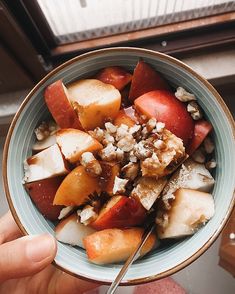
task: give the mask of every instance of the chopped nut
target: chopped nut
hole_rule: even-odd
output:
[[[134,149],[134,154],[138,159],[143,160],[151,156],[153,152],[151,152],[153,151],[147,148],[145,148],[144,143],[145,145],[145,141],[140,141],[139,143],[135,144]]]
[[[202,149],[199,149],[195,151],[192,155],[192,157],[196,162],[201,163],[205,163],[206,159],[204,152],[203,153]]]
[[[130,162],[124,166],[121,171],[123,172],[125,178],[132,180],[133,180],[137,177],[139,170],[139,165],[138,163],[134,163]]]
[[[116,133],[117,129],[117,126],[114,125],[110,122],[106,122],[105,125],[105,127],[108,133],[109,132],[111,134],[112,134]]]
[[[175,93],[176,98],[179,100],[183,102],[188,102],[194,100],[196,100],[196,98],[194,94],[187,92],[184,88],[180,87],[178,87],[176,92]]]
[[[130,127],[129,131],[129,135],[130,134],[134,135],[141,130],[141,126],[136,124],[134,126]]]
[[[124,160],[124,151],[119,148],[117,148],[116,153],[116,154],[117,161],[121,161],[120,162]]]
[[[161,122],[157,122],[156,125],[156,127],[151,131],[154,133],[159,133],[163,132],[163,131],[165,127],[165,123]]]
[[[157,225],[159,225],[163,228],[167,227],[169,221],[169,217],[167,213],[162,213],[164,212],[160,211],[158,213],[155,221]]]
[[[133,149],[129,154],[129,158],[130,162],[136,163],[138,160],[136,156],[134,154]]]
[[[134,147],[134,145],[136,142],[132,135],[129,135],[129,134],[124,137],[117,143],[117,147],[124,151],[125,152],[130,152]]]
[[[93,137],[100,142],[102,142],[102,141],[104,138],[104,134],[105,134],[104,130],[98,127],[97,127],[92,131],[88,131],[89,134]]]
[[[114,143],[115,141],[114,137],[108,133],[106,132],[104,135],[104,140],[103,138],[102,142],[104,145],[108,145],[110,143]]]
[[[146,128],[149,133],[156,127],[157,121],[155,118],[153,118],[149,119],[149,120],[146,124]]]
[[[141,167],[142,175],[145,176],[154,176],[156,177],[162,173],[162,171],[164,168],[158,158],[156,154],[154,153],[151,158],[148,158],[141,162]]]
[[[94,207],[90,206],[91,205],[87,205],[80,211],[78,211],[78,215],[80,216],[80,222],[84,224],[85,225],[87,225],[94,221],[98,216],[99,215],[95,212]]]
[[[114,181],[113,192],[114,196],[115,194],[124,193],[125,193],[126,189],[125,187],[129,180],[125,179],[122,179],[116,176]]]
[[[214,169],[215,168],[217,164],[215,160],[216,159],[212,159],[206,163],[205,166],[207,169]]]
[[[49,124],[45,122],[42,122],[34,131],[35,134],[38,141],[41,141],[47,138],[48,136],[49,138],[50,133],[49,128]]]
[[[102,160],[107,161],[112,161],[116,160],[117,155],[116,152],[116,147],[111,143],[110,143],[98,153]]]
[[[203,142],[206,153],[211,154],[214,150],[215,146],[214,146],[213,142],[210,137],[206,137],[204,140],[204,142]]]
[[[141,135],[142,139],[147,139],[147,138],[149,134],[149,133],[146,126],[144,126],[141,132]]]
[[[161,150],[161,149],[165,149],[166,147],[166,145],[163,140],[158,140],[154,142],[154,147]]]
[[[203,114],[202,116],[202,112],[198,104],[194,101],[190,102],[187,106],[187,110],[191,115],[191,116],[194,120],[198,120],[202,118]]]
[[[118,141],[125,137],[125,136],[129,135],[128,128],[128,126],[124,124],[122,124],[117,128],[116,137],[116,141]]]
[[[94,156],[91,152],[84,152],[81,157],[80,163],[85,167],[86,172],[93,176],[97,176],[101,174],[102,173],[102,169],[100,164],[99,162]]]

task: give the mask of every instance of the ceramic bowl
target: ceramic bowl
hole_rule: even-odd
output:
[[[98,70],[104,67],[115,65],[122,66],[132,71],[140,58],[150,64],[168,80],[174,87],[182,86],[197,96],[199,102],[205,113],[207,118],[212,124],[214,129],[215,151],[217,166],[215,173],[216,182],[213,191],[216,210],[214,217],[194,235],[183,240],[171,244],[153,252],[142,259],[135,262],[125,276],[122,284],[135,284],[152,281],[172,274],[188,265],[202,254],[215,240],[224,226],[231,212],[234,202],[235,165],[234,142],[234,121],[222,99],[213,87],[203,78],[182,62],[163,54],[148,50],[136,48],[111,48],[99,50],[84,54],[68,61],[52,71],[36,85],[24,100],[11,125],[7,138],[4,151],[4,159],[3,168],[5,192],[13,215],[21,230],[26,234],[39,234],[45,232],[53,233],[54,226],[52,222],[46,220],[38,211],[27,194],[22,184],[23,172],[23,162],[25,158],[31,155],[31,148],[34,141],[34,128],[49,115],[48,111],[44,102],[43,94],[46,86],[61,78],[65,84],[77,79],[90,77]],[[58,251],[54,263],[63,270],[76,276],[105,283],[112,282],[121,268],[121,264],[113,264],[102,266],[89,263],[84,250],[63,244],[58,242]]]

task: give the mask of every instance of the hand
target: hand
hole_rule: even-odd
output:
[[[47,234],[32,236],[23,236],[15,223],[9,211],[7,214],[0,219],[0,294],[3,293],[44,293],[42,294],[51,293],[61,293],[59,294],[67,293],[71,294],[76,293],[84,293],[87,291],[97,287],[99,285],[80,280],[71,276],[55,268],[54,266],[50,265],[54,258],[55,257],[57,248],[56,241],[51,235]]]

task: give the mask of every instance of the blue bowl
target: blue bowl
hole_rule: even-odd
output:
[[[31,153],[32,146],[34,142],[34,128],[50,114],[45,104],[43,95],[45,87],[61,78],[65,84],[78,79],[90,77],[98,70],[104,67],[114,65],[123,66],[132,72],[140,57],[150,64],[168,80],[174,87],[181,86],[195,94],[208,119],[214,127],[215,153],[217,164],[215,175],[216,182],[213,191],[216,209],[214,217],[193,236],[155,251],[134,263],[124,278],[122,284],[135,284],[152,281],[172,274],[188,265],[202,254],[215,240],[224,226],[232,210],[234,202],[235,164],[234,141],[235,128],[233,119],[222,99],[213,87],[203,78],[182,62],[161,53],[143,49],[122,47],[124,48],[110,48],[95,51],[73,58],[52,71],[36,85],[24,100],[10,127],[4,150],[3,169],[4,187],[11,211],[22,232],[26,234],[38,234],[46,232],[54,235],[54,227],[53,223],[45,219],[38,211],[27,194],[22,184],[23,172],[23,162]],[[58,250],[54,263],[63,270],[79,277],[105,283],[113,282],[122,265],[107,265],[101,266],[89,263],[84,250],[60,243],[58,243]]]

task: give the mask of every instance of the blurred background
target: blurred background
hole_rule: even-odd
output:
[[[235,1],[223,0],[118,0],[114,1],[106,0],[26,0],[0,1],[0,166],[2,162],[2,152],[6,134],[10,123],[21,102],[33,86],[44,76],[55,67],[67,60],[82,53],[101,48],[119,46],[129,46],[140,47],[160,51],[180,59],[206,78],[218,90],[234,117],[235,111]],[[173,276],[188,293],[197,294],[206,294],[235,293],[235,249],[231,247],[234,237],[235,225],[233,216],[224,233],[206,253],[191,265]],[[1,183],[0,184],[0,216],[8,209]],[[131,293],[131,289],[120,289],[120,293]]]

